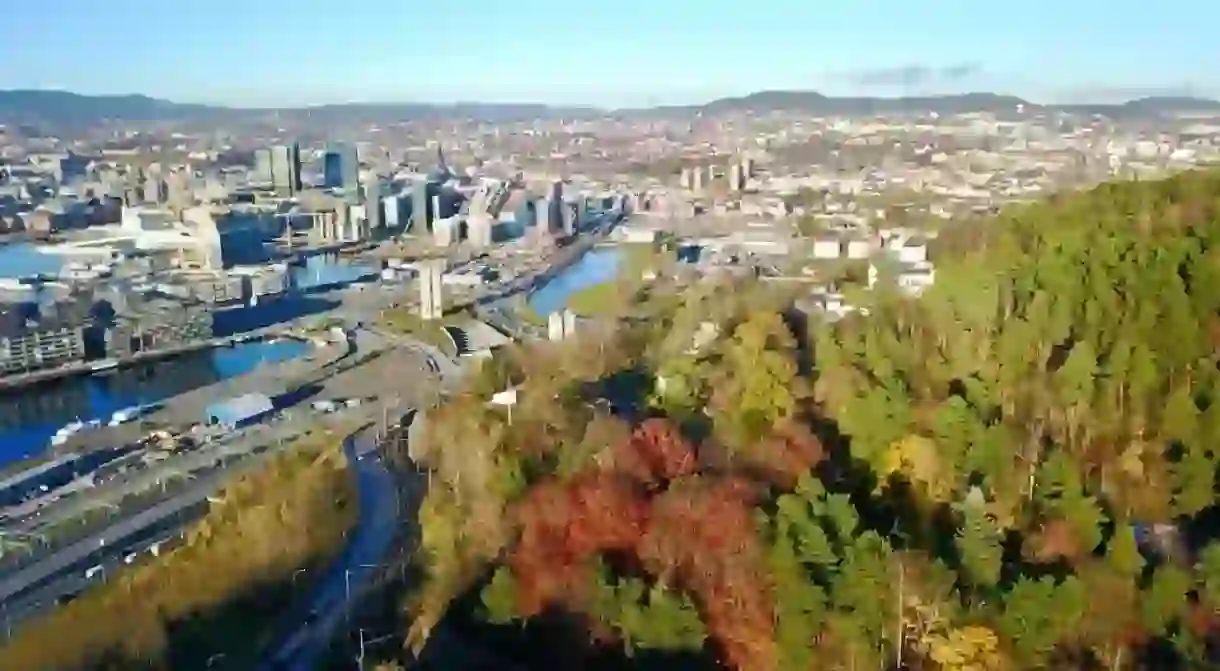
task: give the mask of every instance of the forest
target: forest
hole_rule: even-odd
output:
[[[420,511],[425,582],[410,604],[413,621],[407,640],[418,648],[442,622],[472,614],[486,626],[543,652],[554,668],[646,668],[821,669],[1216,669],[1220,610],[1220,536],[1215,499],[1220,417],[1220,174],[1200,170],[1159,181],[1113,183],[949,225],[936,241],[937,284],[916,300],[879,286],[855,314],[834,322],[799,309],[793,287],[740,280],[637,284],[615,314],[601,316],[573,342],[510,351],[486,364],[469,391],[430,413],[421,459],[433,472],[433,485]],[[493,392],[517,387],[512,409],[488,404]]]
[[[141,561],[82,593],[79,597],[20,627],[0,652],[0,669],[69,671],[235,669],[252,668],[283,612],[298,595],[294,577],[321,570],[336,554],[355,519],[354,481],[340,446],[342,434],[320,429],[253,471],[227,483],[202,519],[187,528],[182,541],[154,558]]]

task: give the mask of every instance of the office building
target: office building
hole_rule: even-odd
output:
[[[159,169],[150,169],[143,184],[143,202],[151,204],[162,204],[166,202],[168,197],[168,190],[165,182]]]
[[[581,221],[581,206],[579,202],[573,201],[563,201],[560,207],[560,213],[562,225],[562,232],[564,237],[570,237],[574,235],[578,232]]]
[[[730,166],[729,175],[729,188],[733,191],[741,191],[744,187],[743,168],[741,164],[737,163]]]
[[[301,166],[299,144],[294,143],[287,145],[278,145],[271,148],[271,160],[272,186],[277,194],[283,197],[289,197],[294,196],[301,191]]]
[[[370,223],[364,205],[351,205],[342,200],[336,200],[314,221],[313,236],[317,242],[324,244],[359,242],[367,241],[371,235]]]
[[[415,232],[421,235],[431,231],[432,218],[433,214],[430,210],[431,201],[428,181],[418,181],[412,187],[411,223]]]
[[[384,227],[395,229],[399,227],[400,221],[401,209],[403,205],[403,201],[399,195],[395,194],[386,197],[381,200],[381,206],[380,210]]]
[[[448,247],[457,243],[460,239],[462,222],[459,216],[454,216],[445,218],[437,218],[432,223],[432,228],[433,244],[438,247]]]
[[[350,145],[344,144],[338,144],[328,148],[324,154],[323,161],[323,177],[324,187],[329,188],[343,189],[352,197],[356,196],[360,187],[359,180],[359,163],[356,149]]]
[[[380,185],[376,180],[372,180],[365,188],[364,206],[366,219],[370,230],[379,230],[387,225],[385,216],[383,200],[380,193]]]
[[[254,164],[253,171],[251,175],[251,181],[256,184],[262,186],[266,186],[271,184],[273,179],[272,158],[272,151],[268,148],[259,148],[254,153]]]
[[[576,315],[570,310],[566,309],[549,314],[548,318],[548,339],[554,342],[565,340],[571,337],[575,334],[576,326]]]
[[[165,181],[166,193],[166,202],[174,211],[179,211],[192,205],[194,200],[194,195],[189,176],[185,171],[175,170],[169,174]]]
[[[704,169],[700,167],[692,168],[691,189],[696,192],[701,192],[704,187]]]
[[[541,198],[534,201],[533,205],[534,209],[534,225],[538,233],[542,233],[549,234],[552,230],[554,220],[555,222],[553,202],[556,202],[549,198]]]
[[[81,156],[69,151],[66,157],[60,159],[58,166],[58,180],[62,183],[66,184],[79,182],[84,180],[88,177],[91,160],[87,157]]]
[[[484,212],[476,212],[469,215],[467,219],[467,234],[468,240],[473,247],[487,247],[492,245],[493,239],[493,227],[494,221],[491,216]]]

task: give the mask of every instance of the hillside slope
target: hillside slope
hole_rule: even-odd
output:
[[[637,295],[633,324],[556,349],[526,352],[489,364],[478,387],[429,419],[448,430],[425,455],[437,477],[421,516],[428,575],[413,635],[425,634],[455,596],[476,590],[480,605],[449,614],[468,623],[471,612],[526,636],[503,650],[525,663],[564,653],[571,664],[606,663],[618,669],[683,664],[753,669],[850,669],[1199,668],[1217,663],[1208,645],[1220,630],[1220,529],[1216,527],[1215,482],[1220,434],[1220,174],[1197,172],[1158,182],[1113,184],[1009,210],[960,235],[954,257],[941,259],[937,286],[916,301],[882,290],[874,294],[868,315],[810,327],[798,338],[776,289],[743,283]],[[483,400],[508,384],[521,385],[511,420]],[[690,338],[705,320],[721,324],[719,340],[691,354]],[[643,649],[655,656],[618,656]]]

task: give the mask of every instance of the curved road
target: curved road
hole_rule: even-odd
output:
[[[340,557],[317,582],[308,598],[308,607],[295,612],[285,625],[288,636],[273,646],[271,653],[261,668],[266,671],[309,671],[327,648],[333,633],[346,616],[351,605],[351,595],[359,593],[377,574],[390,553],[398,526],[398,493],[393,476],[375,449],[376,429],[371,428],[344,442],[344,450],[349,460],[355,465],[359,505],[359,519],[354,535]]]
[[[345,452],[356,468],[359,505],[359,519],[355,533],[340,557],[317,582],[308,598],[308,607],[296,611],[284,625],[285,637],[274,645],[260,671],[310,671],[326,650],[333,635],[349,613],[354,603],[352,596],[357,595],[374,579],[391,552],[399,523],[399,493],[393,476],[376,451],[377,428],[373,427],[344,442]],[[444,386],[461,376],[461,368],[436,348],[410,338],[368,329],[374,334],[424,353]],[[604,233],[600,222],[594,232]]]

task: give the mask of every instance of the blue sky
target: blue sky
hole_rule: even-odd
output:
[[[291,105],[349,101],[527,101],[613,105],[684,103],[766,89],[814,89],[831,94],[887,95],[982,90],[1014,93],[1042,101],[1107,100],[1155,94],[1220,95],[1220,4],[1214,0],[1022,0],[1002,3],[977,0],[618,0],[582,2],[547,0],[21,0],[6,2],[0,18],[0,88],[55,88],[87,93],[142,93],[182,101],[250,105]]]

